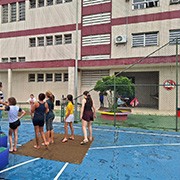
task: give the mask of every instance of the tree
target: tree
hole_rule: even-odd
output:
[[[94,89],[95,91],[99,91],[105,93],[105,96],[109,90],[110,96],[109,100],[109,104],[111,105],[111,108],[114,103],[113,98],[113,93],[116,98],[118,97],[118,95],[125,97],[133,97],[134,95],[134,86],[132,82],[129,78],[121,76],[118,77],[114,76],[106,76],[108,77],[103,77],[102,79],[97,81],[95,86]],[[115,89],[115,93],[114,91]]]

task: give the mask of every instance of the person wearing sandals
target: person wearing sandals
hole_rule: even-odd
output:
[[[74,129],[73,125],[74,119],[74,108],[73,97],[70,93],[68,96],[67,94],[68,105],[67,103],[65,116],[64,123],[64,130],[65,132],[64,137],[62,141],[62,143],[64,143],[68,141],[68,139],[71,140],[74,140]],[[71,132],[71,136],[68,138],[68,125],[69,125]]]
[[[52,143],[54,143],[54,134],[53,125],[53,121],[55,117],[55,115],[53,111],[54,109],[54,96],[51,91],[47,91],[46,94],[46,99],[47,99],[46,101],[48,105],[49,111],[46,115],[46,125],[47,137],[46,135],[47,139],[47,142]]]
[[[47,102],[44,102],[45,98],[45,94],[44,93],[40,93],[38,96],[38,100],[40,101],[34,103],[32,106],[31,112],[34,113],[34,116],[32,120],[33,122],[35,133],[36,145],[34,145],[34,148],[38,149],[40,148],[39,139],[39,132],[43,141],[44,145],[48,146],[49,144],[46,140],[44,132],[44,125],[45,117],[49,110]]]
[[[8,97],[8,101],[7,103],[5,102],[1,102],[1,104],[5,105],[5,107],[1,107],[0,109],[3,110],[8,111],[9,128],[9,152],[14,152],[12,151],[16,152],[17,151],[18,135],[18,128],[20,125],[20,119],[27,113],[18,106],[15,104],[17,103],[15,98],[14,97],[10,97],[9,99]],[[14,135],[14,146],[13,144],[13,140],[12,135]]]
[[[93,104],[93,101],[88,91],[84,91],[83,96],[84,94],[84,97],[82,101],[82,105],[80,114],[80,118],[82,121],[82,132],[83,130],[84,139],[81,143],[81,145],[83,145],[87,143],[88,143],[87,131],[87,127],[88,125],[89,135],[89,140],[92,141],[92,121],[93,123],[95,116],[96,118],[96,112],[95,108]]]

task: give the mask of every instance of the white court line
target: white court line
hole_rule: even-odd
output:
[[[88,149],[91,150],[98,150],[111,149],[126,148],[142,147],[154,147],[152,146],[156,147],[160,146],[158,147],[163,146],[180,146],[180,143],[173,143],[171,144],[145,144],[133,145],[129,145],[115,146],[101,147],[93,147]]]
[[[54,179],[54,180],[58,180],[58,179],[61,175],[65,169],[68,165],[70,163],[65,163],[65,164],[59,172]]]
[[[1,171],[0,170],[0,175],[2,173],[10,170],[18,167],[32,162],[40,159],[41,158],[36,158],[31,160],[30,160],[16,165],[5,169]]]

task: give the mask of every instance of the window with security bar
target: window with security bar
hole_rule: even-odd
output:
[[[35,47],[36,45],[36,38],[30,38],[29,41],[29,46],[31,47]]]
[[[48,46],[53,45],[53,36],[47,36],[46,39],[46,45]]]
[[[6,4],[7,5],[2,5],[2,23],[8,23],[8,5]]]
[[[39,37],[37,38],[38,42],[38,46],[44,46],[44,37]]]
[[[62,35],[55,35],[55,45],[59,45],[62,44]]]
[[[37,74],[37,82],[44,82],[44,74]]]
[[[47,1],[46,5],[49,6],[53,5],[53,0],[47,0]]]
[[[56,0],[56,4],[62,4],[63,2],[63,0]]]
[[[7,63],[8,62],[8,58],[2,58],[1,61],[3,63]]]
[[[28,77],[28,82],[35,82],[35,74],[29,74]]]
[[[55,82],[59,82],[62,81],[62,73],[55,73]]]
[[[46,76],[46,82],[52,82],[53,80],[53,74],[51,73],[47,73]]]
[[[25,20],[25,2],[19,2],[19,21],[21,21]]]
[[[132,47],[137,47],[152,46],[157,46],[158,44],[158,32],[151,32],[149,33],[144,33],[132,34]]]
[[[171,45],[175,45],[177,41],[179,45],[180,43],[180,29],[175,29],[177,30],[170,30],[169,33],[169,42],[170,40],[169,44]]]
[[[132,9],[143,9],[147,8],[158,7],[160,5],[159,0],[133,0],[132,3]]]
[[[64,37],[64,43],[67,44],[71,44],[72,42],[72,34],[65,34]]]
[[[36,0],[30,0],[29,3],[29,8],[36,8]]]
[[[16,20],[17,13],[16,12],[16,3],[12,3],[11,5],[10,3],[10,9],[11,13],[10,20],[11,22],[15,22]]]
[[[44,5],[44,0],[38,0],[38,7],[43,7]]]

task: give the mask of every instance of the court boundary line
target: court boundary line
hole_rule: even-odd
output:
[[[99,150],[112,149],[127,148],[142,147],[156,147],[171,146],[180,146],[180,143],[170,143],[172,144],[166,143],[168,144],[142,144],[132,145],[128,145],[114,146],[99,147],[93,147],[88,149],[91,150]]]
[[[2,173],[13,169],[24,165],[29,163],[42,159],[40,158],[36,158],[34,159],[33,159],[20,163],[5,169],[0,171],[0,174],[2,174]]]
[[[59,172],[54,179],[54,180],[58,180],[58,179],[64,171],[69,164],[67,161]]]

